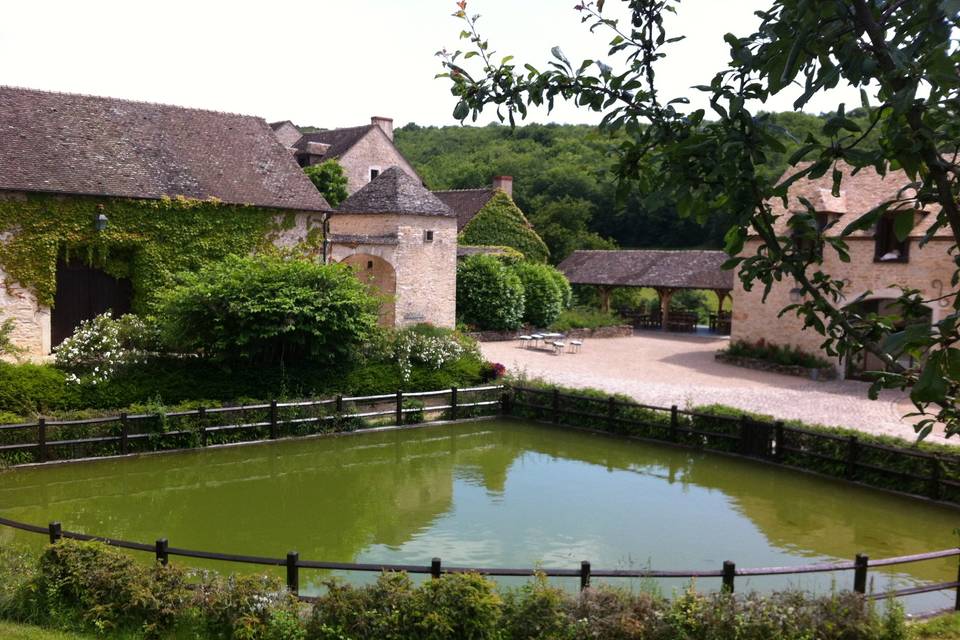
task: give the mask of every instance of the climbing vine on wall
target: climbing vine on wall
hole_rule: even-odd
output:
[[[521,252],[529,261],[546,262],[549,255],[549,249],[520,210],[509,196],[502,192],[497,192],[464,228],[460,235],[460,243],[471,245],[494,245],[511,247]]]
[[[58,257],[65,256],[73,260],[79,259],[104,270],[112,276],[130,278],[134,289],[134,311],[148,311],[156,294],[177,272],[194,270],[204,263],[222,258],[230,254],[246,254],[269,246],[270,236],[294,225],[294,214],[250,206],[226,204],[215,200],[190,200],[185,198],[146,200],[32,194],[24,198],[0,199],[0,267],[12,280],[33,291],[41,305],[52,305],[56,289],[56,269]],[[97,232],[94,221],[101,213],[109,219],[105,229]]]

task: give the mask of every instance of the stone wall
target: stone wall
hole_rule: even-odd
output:
[[[837,378],[837,372],[834,367],[810,368],[797,365],[785,365],[760,359],[729,355],[723,352],[719,352],[714,355],[716,360],[723,363],[750,369],[771,372],[800,377],[805,377],[815,380],[828,380]]]
[[[50,353],[51,331],[51,311],[49,307],[39,305],[33,293],[10,279],[4,271],[0,268],[0,323],[10,319],[14,320],[14,328],[11,337],[13,343],[25,350],[25,356],[35,360],[41,359]]]
[[[424,322],[447,328],[455,327],[456,299],[456,257],[457,243],[455,218],[431,216],[363,214],[335,214],[330,219],[330,235],[374,236],[396,235],[395,243],[335,243],[330,246],[331,261],[341,261],[352,254],[363,253],[381,257],[392,264],[396,272],[395,318],[397,326],[407,326]],[[426,231],[433,231],[433,242],[424,241]]]
[[[934,239],[924,247],[920,247],[916,238],[912,239],[908,263],[887,262],[883,263],[874,262],[874,240],[867,238],[849,238],[850,263],[843,263],[829,247],[825,248],[823,270],[837,278],[847,279],[847,299],[851,301],[867,291],[872,292],[867,299],[897,298],[901,292],[890,285],[902,285],[918,289],[925,297],[936,298],[949,291],[953,265],[947,250],[950,241],[940,238]],[[792,313],[777,317],[781,309],[791,304],[790,291],[797,286],[792,280],[775,283],[764,303],[762,299],[764,286],[756,284],[750,292],[745,291],[738,277],[733,289],[732,324],[731,340],[754,343],[762,339],[767,343],[791,346],[816,355],[829,358],[819,347],[825,338],[812,329],[803,330],[803,322]],[[931,307],[933,323],[939,320],[950,310],[939,303]],[[745,247],[742,255],[753,255],[760,241],[752,238]]]
[[[398,166],[410,175],[418,179],[417,173],[407,160],[402,156],[380,127],[375,127],[338,159],[348,179],[348,192],[352,194],[360,189],[370,182],[370,168],[376,168],[382,172],[392,166]]]

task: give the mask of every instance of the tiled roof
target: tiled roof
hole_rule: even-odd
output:
[[[263,120],[257,117],[92,96],[48,92],[0,86],[0,189],[140,198],[183,197],[199,199],[217,198],[229,203],[299,210],[329,210],[329,206]]]
[[[388,213],[418,215],[455,217],[455,213],[414,178],[397,166],[393,166],[384,171],[372,181],[346,199],[336,211],[342,213]]]
[[[462,230],[469,222],[489,201],[495,193],[495,189],[489,188],[436,191],[432,193],[456,213],[458,221],[458,232]]]
[[[769,201],[773,214],[779,217],[775,224],[777,233],[786,236],[789,232],[787,221],[791,214],[807,211],[799,197],[807,199],[816,211],[838,215],[836,223],[826,231],[827,235],[839,235],[847,225],[885,201],[896,198],[899,191],[912,182],[902,170],[891,170],[884,176],[879,175],[873,167],[865,167],[853,175],[850,165],[840,162],[837,167],[843,172],[838,198],[832,195],[832,172],[828,171],[825,175],[813,180],[801,179],[794,183],[789,190],[788,204],[785,208],[780,198]],[[923,215],[910,236],[921,237],[934,219],[934,215]],[[801,164],[786,171],[782,179],[786,178],[807,165]],[[872,234],[865,232],[856,232],[853,237]],[[949,235],[949,230],[941,230],[937,235]]]
[[[294,148],[303,151],[308,151],[307,144],[312,142],[330,145],[324,155],[324,159],[332,159],[337,158],[344,154],[372,130],[376,125],[370,125],[319,131],[304,134],[302,138],[294,144]]]
[[[699,250],[576,250],[558,266],[572,283],[593,285],[732,290],[734,281],[734,271],[720,269],[728,257],[723,251]]]

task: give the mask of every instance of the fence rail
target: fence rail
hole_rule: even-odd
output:
[[[589,587],[593,578],[721,578],[723,590],[734,592],[736,576],[748,577],[850,571],[854,571],[854,591],[875,600],[953,589],[957,591],[954,609],[960,611],[960,565],[956,581],[916,586],[889,592],[867,594],[868,572],[870,568],[888,567],[952,557],[960,557],[960,547],[870,561],[866,555],[858,554],[852,562],[819,563],[797,566],[739,568],[732,561],[725,561],[719,570],[593,569],[589,561],[581,562],[579,568],[499,568],[454,566],[444,565],[440,558],[432,558],[430,565],[337,562],[301,560],[297,551],[290,551],[286,557],[271,557],[231,554],[171,547],[167,538],[161,538],[150,544],[87,534],[65,530],[59,522],[52,522],[46,527],[0,517],[0,525],[31,533],[48,536],[52,545],[63,539],[95,541],[126,550],[153,553],[157,562],[167,565],[171,556],[270,567],[286,567],[286,588],[300,597],[300,569],[363,572],[402,572],[425,575],[437,578],[444,574],[477,573],[494,577],[530,577],[536,575],[551,577],[579,578],[580,590]]]

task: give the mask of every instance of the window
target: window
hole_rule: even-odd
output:
[[[367,268],[368,270],[372,270],[374,265],[373,261],[371,260],[367,262]]]
[[[875,228],[875,262],[909,262],[909,238],[901,241],[897,238],[894,229],[894,220],[892,216],[883,216],[878,222]]]
[[[371,168],[370,171],[370,181],[372,181],[377,178],[380,173],[380,169],[378,168]]]
[[[434,238],[434,231],[432,230],[425,230],[424,233],[424,242],[433,242]]]

